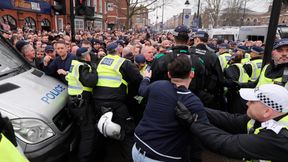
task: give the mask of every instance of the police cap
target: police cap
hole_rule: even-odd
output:
[[[221,49],[228,49],[229,47],[229,45],[225,43],[220,43],[222,44],[218,45],[218,48]]]
[[[288,46],[288,38],[285,38],[278,40],[274,42],[273,46],[273,50],[274,50],[280,47],[284,46]]]
[[[251,48],[251,52],[253,52],[259,54],[263,54],[264,53],[264,49],[262,47],[254,46]]]
[[[191,32],[190,31],[188,27],[184,25],[179,25],[181,26],[177,26],[175,29],[173,34],[176,36],[181,35],[189,35],[187,34]]]
[[[108,52],[110,52],[116,50],[116,49],[118,46],[119,45],[115,42],[108,44],[107,48],[106,48]]]
[[[248,48],[246,46],[240,45],[238,47],[237,45],[237,50],[244,51],[242,52],[247,52],[248,50]]]

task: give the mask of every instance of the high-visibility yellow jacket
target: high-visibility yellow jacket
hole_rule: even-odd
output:
[[[71,95],[77,95],[82,94],[83,90],[84,91],[92,92],[92,88],[83,86],[81,82],[79,80],[80,75],[79,72],[79,68],[82,64],[83,65],[85,64],[76,60],[72,60],[69,73],[67,74],[66,79],[68,82],[68,94]],[[92,68],[89,65],[90,69]]]

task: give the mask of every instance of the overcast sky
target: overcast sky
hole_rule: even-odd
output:
[[[197,6],[198,0],[189,0],[190,4],[189,6],[185,6],[184,3],[187,1],[185,0],[164,0],[165,2],[168,1],[168,4],[164,3],[165,4],[164,11],[164,17],[163,15],[164,22],[168,19],[172,17],[174,15],[176,15],[182,12],[184,8],[188,8],[192,9],[192,13],[197,12]],[[266,12],[268,9],[269,3],[265,0],[247,0],[247,8],[255,11],[262,12]],[[156,12],[158,16],[158,18],[157,22],[161,22],[162,20],[162,8],[157,8],[159,9],[154,11],[149,14],[149,18],[151,21],[151,23],[155,23],[156,21]],[[158,5],[161,5],[163,0],[158,0]],[[204,0],[199,0],[203,3],[206,1]]]

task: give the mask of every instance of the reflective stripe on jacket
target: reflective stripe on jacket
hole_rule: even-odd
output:
[[[267,68],[269,65],[268,63],[267,66],[266,64],[261,72],[260,77],[258,83],[256,87],[258,87],[265,84],[273,84],[271,83],[275,84],[276,82],[280,83],[278,82],[282,82],[282,78],[281,77],[279,78],[274,78],[276,79],[267,78],[265,75],[265,71],[266,73]]]
[[[231,54],[227,53],[224,53],[220,55],[219,54],[218,59],[219,59],[222,70],[223,72],[225,68],[227,68],[229,60],[231,59]]]
[[[239,77],[238,82],[241,83],[247,83],[249,81],[249,77],[244,68],[243,69],[243,65],[239,63],[234,63],[236,64],[231,64],[235,66],[239,69]]]
[[[124,80],[122,75],[119,70],[120,70],[121,65],[123,64],[126,59],[119,57],[121,56],[115,55],[111,55],[109,54],[103,58],[102,59],[99,64],[97,68],[98,75],[98,79],[97,86],[105,87],[118,88],[120,87],[122,83],[128,88],[128,83]]]
[[[255,121],[256,120],[251,119],[247,124],[247,132],[250,134],[259,134],[263,128],[264,129],[266,128],[260,127],[254,130],[253,128]],[[287,129],[288,131],[288,117],[287,115],[278,121],[276,123],[283,127],[282,129]],[[246,161],[249,162],[272,162],[268,160],[254,160],[252,161]]]
[[[245,64],[250,61],[251,57],[249,53],[245,53],[244,56],[244,58],[242,58],[241,63],[241,64]]]
[[[260,75],[262,66],[262,60],[260,59],[255,59],[257,60],[250,61],[249,64],[251,65],[252,69],[251,78],[250,76],[251,81],[256,81]]]
[[[77,95],[82,94],[83,90],[84,91],[92,92],[92,88],[83,86],[81,82],[79,80],[80,75],[79,72],[79,68],[82,64],[83,65],[85,64],[76,60],[72,60],[69,73],[67,74],[66,79],[68,82],[68,94],[71,95]],[[91,67],[89,65],[90,69],[91,71]]]

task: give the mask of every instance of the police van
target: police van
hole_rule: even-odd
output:
[[[73,149],[75,141],[72,126],[72,121],[66,107],[66,103],[68,98],[67,89],[66,85],[55,79],[49,76],[45,75],[45,73],[32,67],[0,34],[0,111],[3,116],[7,116],[10,120],[13,126],[17,140],[17,142],[21,147],[27,158],[32,161],[56,161],[60,159],[67,153]]]
[[[239,40],[242,41],[249,40],[253,41],[262,40],[260,41],[265,42],[266,40],[268,30],[268,26],[264,25],[265,26],[242,26],[240,27],[239,36]]]
[[[222,28],[217,28],[209,29],[208,31],[209,37],[210,39],[217,38],[215,39],[220,40],[237,41],[238,39],[239,31],[239,27],[224,27]]]

